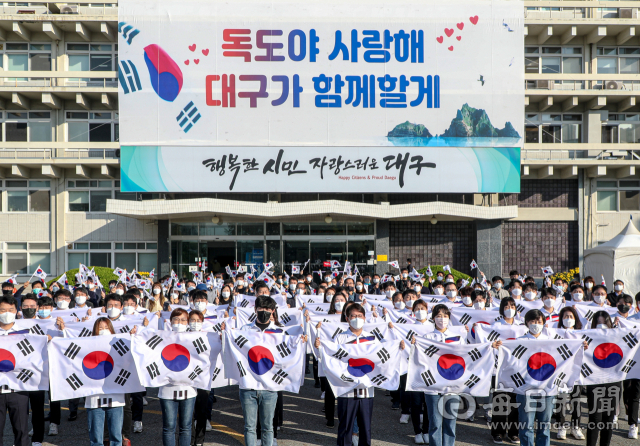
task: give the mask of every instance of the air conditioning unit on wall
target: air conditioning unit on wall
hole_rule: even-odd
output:
[[[619,8],[618,11],[619,18],[630,19],[634,17],[634,9],[637,9],[635,8]]]
[[[622,82],[614,81],[606,81],[605,84],[605,89],[608,90],[620,90],[623,88],[623,84]]]
[[[79,14],[78,5],[62,5],[60,8],[60,13],[63,14]]]
[[[554,81],[544,80],[536,80],[536,88],[539,89],[553,89]]]

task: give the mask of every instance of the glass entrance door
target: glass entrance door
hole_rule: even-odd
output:
[[[320,241],[310,241],[311,261],[312,270],[315,271],[328,269],[322,265],[326,261],[337,260],[344,268],[344,263],[346,259],[346,241],[332,241],[328,242]]]

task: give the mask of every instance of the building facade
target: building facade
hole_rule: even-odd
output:
[[[361,270],[387,272],[387,261],[412,259],[412,265],[449,264],[467,273],[472,258],[488,276],[507,275],[510,269],[540,277],[540,267],[549,265],[558,273],[581,265],[583,251],[610,239],[624,227],[631,214],[640,217],[640,179],[635,169],[640,163],[640,107],[635,103],[640,93],[640,20],[637,2],[551,1],[523,1],[525,26],[525,141],[522,155],[520,194],[320,194],[280,193],[156,194],[120,192],[119,171],[118,70],[117,46],[119,29],[117,3],[56,4],[35,2],[0,2],[0,122],[3,131],[0,152],[0,277],[16,274],[27,280],[39,265],[52,277],[83,264],[169,273],[171,269],[186,277],[199,260],[206,260],[211,271],[236,261],[255,265],[273,261],[279,270],[310,259],[315,271],[327,260],[349,260]]]

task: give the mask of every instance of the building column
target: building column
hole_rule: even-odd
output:
[[[387,256],[387,261],[377,261],[375,268],[375,273],[382,275],[388,271],[389,241],[389,220],[376,220],[376,229],[375,250],[376,256],[385,255]]]
[[[477,237],[476,246],[477,257],[476,262],[479,266],[479,270],[485,273],[488,282],[491,278],[495,276],[502,276],[502,220],[478,220],[476,223]]]
[[[169,231],[169,220],[158,220],[158,237],[157,260],[158,262],[156,276],[159,278],[170,274],[171,269],[170,264],[170,253],[171,251],[169,239],[170,232]]]

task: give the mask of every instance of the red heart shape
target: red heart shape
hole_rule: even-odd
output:
[[[453,51],[454,47],[452,46],[448,47],[449,52],[450,51]]]
[[[203,51],[202,49],[202,53],[204,56],[208,56],[209,52],[209,49],[204,49]]]
[[[462,22],[458,23],[456,24],[458,25],[456,25],[459,30],[462,30],[464,27],[464,23]]]
[[[440,36],[435,39],[439,42],[437,43],[443,43],[443,36]]]
[[[193,44],[188,47],[192,52],[195,51],[196,47],[196,44]]]
[[[194,59],[194,63],[197,64],[199,64],[199,59]]]
[[[457,36],[456,38],[459,42],[461,40],[461,36]]]
[[[451,36],[454,32],[454,30],[453,29],[445,28],[445,30],[444,31],[447,36],[447,37],[451,37]]]
[[[185,65],[189,65],[190,60],[189,62],[189,60],[186,60],[184,61]]]
[[[478,21],[479,17],[477,15],[475,16],[469,18],[469,19],[472,24],[476,25]]]

